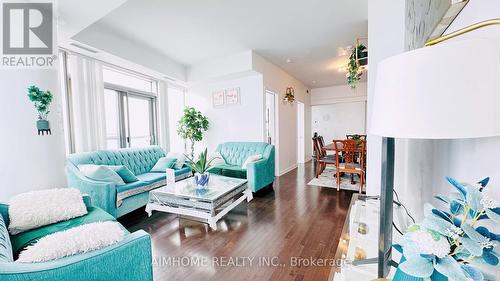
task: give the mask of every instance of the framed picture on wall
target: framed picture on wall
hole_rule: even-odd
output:
[[[212,93],[213,97],[213,106],[216,107],[220,107],[224,106],[225,102],[225,96],[224,91],[220,90],[222,91],[216,91]]]
[[[240,103],[240,88],[234,88],[225,91],[225,101],[227,105],[236,105]]]

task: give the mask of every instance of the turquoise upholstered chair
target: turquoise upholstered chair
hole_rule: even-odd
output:
[[[126,232],[125,239],[118,243],[98,250],[59,259],[54,261],[35,263],[19,263],[13,262],[13,256],[17,254],[13,247],[21,248],[22,243],[31,243],[46,235],[82,224],[98,221],[111,221],[116,220],[101,209],[90,206],[90,197],[83,197],[87,206],[88,214],[84,216],[10,236],[7,229],[9,224],[8,205],[0,203],[0,281],[54,281],[114,280],[133,281],[152,281],[152,261],[150,236],[142,230],[132,233]]]
[[[146,205],[149,198],[149,191],[160,186],[165,185],[166,177],[166,173],[149,173],[152,168],[160,158],[166,155],[163,149],[157,146],[151,146],[143,148],[132,148],[113,150],[105,150],[83,153],[72,154],[68,156],[66,168],[67,172],[67,178],[69,187],[77,188],[84,194],[90,195],[93,204],[103,209],[112,215],[117,218]],[[123,185],[116,185],[115,183],[98,181],[93,180],[86,177],[81,173],[77,166],[83,164],[108,165],[124,165],[138,177],[139,181],[134,182]],[[191,170],[186,164],[182,168],[175,171],[176,181],[191,176]]]
[[[275,151],[274,146],[263,142],[226,142],[218,146],[217,150],[222,156],[226,163],[212,167],[209,171],[211,173],[232,177],[243,178],[247,179],[249,188],[254,192],[272,184],[275,177]],[[247,168],[243,170],[242,165],[243,163],[250,155],[262,154],[263,158],[255,162],[248,164]]]

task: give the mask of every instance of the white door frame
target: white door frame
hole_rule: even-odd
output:
[[[274,95],[274,112],[275,110],[274,119],[274,135],[275,157],[275,176],[279,176],[279,167],[280,169],[279,160],[279,155],[280,151],[279,146],[279,111],[279,97],[278,92],[266,87],[264,87],[264,101],[267,101],[267,94],[271,94]],[[265,103],[264,108],[264,114],[266,114],[265,110],[266,111],[267,106]],[[264,115],[264,130],[265,128],[265,119],[266,117]],[[265,132],[264,137],[265,138],[266,137],[266,133]],[[263,141],[267,142],[267,138]]]
[[[305,163],[305,107],[304,103],[300,102],[297,101],[297,155],[297,163],[301,164]]]

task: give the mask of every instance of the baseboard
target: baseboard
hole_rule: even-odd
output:
[[[287,173],[297,168],[298,166],[299,165],[295,164],[290,167],[283,170],[279,173],[279,176],[282,176]]]

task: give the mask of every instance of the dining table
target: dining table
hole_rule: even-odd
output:
[[[322,147],[326,151],[337,151],[337,149],[335,145],[335,143],[331,143]],[[364,148],[358,147],[355,149],[355,153],[362,153],[364,158],[366,158],[366,146],[364,150],[362,149]],[[346,152],[346,147],[342,145],[341,147],[341,143],[337,143],[339,153],[340,152]],[[353,173],[352,175],[351,173],[351,184],[355,184],[354,177]]]
[[[323,149],[327,151],[336,151],[336,148],[334,143],[333,143],[323,146]],[[362,153],[360,152],[366,153],[366,147],[363,152],[361,147],[357,147],[355,150],[356,153]],[[345,152],[346,150],[345,146],[342,145],[342,146],[337,149],[341,152]],[[340,143],[337,143],[338,146],[340,146]]]

